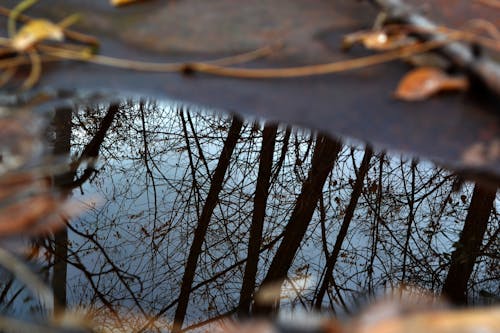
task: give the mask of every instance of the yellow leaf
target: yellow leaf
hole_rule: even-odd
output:
[[[22,27],[20,31],[12,38],[11,42],[11,46],[17,51],[24,51],[28,49],[34,45],[39,42],[47,39],[60,41],[64,39],[64,35],[63,31],[61,27],[47,20],[41,19],[37,19],[31,21]]]
[[[110,0],[111,4],[114,6],[120,6],[128,4],[139,1],[137,0]]]
[[[465,91],[468,87],[468,80],[464,77],[454,77],[447,74],[438,68],[430,67],[420,67],[409,72],[402,78],[395,93],[395,97],[402,100],[413,101],[424,100],[437,93],[443,91]]]

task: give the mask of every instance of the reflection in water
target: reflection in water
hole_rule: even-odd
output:
[[[56,308],[83,308],[100,327],[130,328],[134,330],[174,330],[199,327],[228,315],[248,316],[316,310],[339,315],[356,311],[359,301],[402,286],[416,286],[437,295],[442,292],[455,304],[480,304],[496,302],[500,293],[498,255],[500,249],[496,189],[486,185],[465,183],[451,173],[430,163],[375,152],[369,147],[354,147],[310,131],[268,123],[243,121],[239,118],[192,111],[179,105],[140,101],[108,106],[80,106],[76,111],[61,109],[55,111],[53,153],[71,155],[70,171],[53,179],[55,186],[68,190],[67,195],[88,203],[87,211],[51,237],[36,240],[39,268],[53,286]],[[0,305],[3,313],[44,312],[19,283],[0,281]]]

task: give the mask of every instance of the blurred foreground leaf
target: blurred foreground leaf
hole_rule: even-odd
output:
[[[447,74],[440,69],[431,67],[422,67],[411,71],[403,77],[399,84],[395,93],[396,98],[407,101],[415,101],[424,100],[442,91],[465,91],[468,87],[468,80],[464,77],[454,77]]]
[[[12,39],[11,43],[13,48],[17,51],[24,51],[28,49],[39,42],[45,40],[51,40],[62,41],[64,38],[64,34],[63,30],[60,26],[49,21],[44,19],[37,19],[29,22],[21,28],[21,29]]]

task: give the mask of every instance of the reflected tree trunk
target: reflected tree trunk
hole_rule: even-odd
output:
[[[73,188],[80,186],[94,174],[95,170],[93,166],[99,154],[100,148],[105,139],[106,135],[112,124],[116,115],[119,111],[119,104],[111,104],[108,109],[106,114],[101,121],[99,128],[90,142],[86,145],[78,159],[72,163],[70,172],[74,174],[82,162],[90,159],[89,166],[84,170],[82,175],[78,178],[73,180],[70,184],[65,184],[66,187]]]
[[[334,164],[343,145],[338,141],[332,140],[324,136],[319,136],[316,141],[316,145],[313,154],[311,168],[297,199],[291,216],[289,222],[285,228],[284,237],[271,263],[270,267],[261,287],[261,290],[267,286],[280,287],[287,275],[289,269],[297,252],[311,220],[324,186],[326,180],[334,165]],[[275,304],[268,302],[261,302],[256,299],[253,312],[257,314],[265,314],[270,312]],[[275,297],[275,301],[279,299],[279,292]]]
[[[70,171],[54,177],[54,185],[60,188],[71,189],[82,184],[92,175],[94,171],[93,167],[87,167],[80,178],[76,179],[76,171],[81,162],[89,158],[97,159],[100,148],[113,121],[120,108],[117,104],[111,104],[105,116],[102,120],[99,128],[93,138],[85,147],[78,160],[73,163],[70,167]],[[51,284],[54,291],[54,302],[56,311],[63,310],[66,306],[66,296],[68,248],[68,233],[67,228],[63,228],[54,234],[54,262],[53,275]],[[55,130],[54,155],[69,155],[71,146],[72,114],[73,110],[70,108],[58,108],[55,113],[54,124]]]
[[[376,187],[376,198],[375,211],[373,223],[373,227],[371,229],[371,253],[369,263],[367,269],[368,276],[367,281],[368,289],[369,293],[373,292],[373,270],[375,259],[377,255],[377,248],[379,240],[379,232],[380,214],[382,205],[383,189],[383,181],[382,177],[384,168],[385,154],[384,152],[378,156],[379,162],[378,175],[378,179]]]
[[[195,193],[195,202],[197,217],[199,220],[200,216],[200,200],[201,202],[200,188],[196,178],[196,169],[194,161],[193,156],[194,155],[192,151],[190,142],[185,118],[184,113],[185,111],[181,109],[178,111],[181,121],[184,139],[186,144],[191,174],[192,180],[192,189]]]
[[[413,159],[411,163],[411,190],[409,194],[406,188],[406,182],[403,174],[403,179],[405,183],[405,190],[408,202],[408,206],[409,212],[407,229],[403,254],[403,262],[401,282],[405,284],[406,274],[406,267],[408,254],[410,250],[409,247],[412,232],[412,228],[414,224],[415,214],[415,208],[414,210],[415,202],[415,186],[416,188],[415,180],[417,164],[417,160]]]
[[[330,256],[327,260],[323,281],[317,294],[315,304],[314,303],[315,308],[320,309],[322,305],[323,299],[332,280],[332,276],[334,268],[341,250],[342,244],[346,236],[356,208],[357,204],[362,192],[365,177],[369,169],[369,165],[373,154],[372,148],[366,147],[365,151],[359,170],[358,169],[356,180],[354,184],[353,189],[349,203],[346,209],[342,225],[339,231],[334,247]]]
[[[258,174],[254,199],[254,206],[250,231],[247,259],[240,295],[238,310],[241,316],[249,313],[250,306],[255,287],[257,269],[259,258],[259,254],[262,242],[262,235],[269,191],[273,159],[278,126],[274,124],[264,126]]]
[[[217,165],[212,177],[210,188],[196,229],[186,264],[180,290],[179,301],[175,314],[174,321],[173,332],[179,332],[184,321],[191,291],[191,287],[193,282],[197,263],[206,234],[211,217],[218,201],[219,194],[222,189],[224,178],[229,165],[232,154],[235,147],[240,136],[240,132],[243,124],[242,120],[236,117],[234,117],[226,139]]]
[[[442,291],[445,296],[451,301],[456,304],[467,304],[467,284],[471,274],[482,243],[487,226],[490,214],[493,207],[493,203],[496,197],[496,188],[491,188],[476,184],[474,188],[473,194],[460,238],[452,255],[450,267]]]
[[[68,235],[67,227],[65,227],[54,233],[54,262],[52,279],[51,284],[54,295],[54,310],[58,312],[62,311],[66,308],[67,302],[66,292],[67,284]],[[68,156],[70,152],[71,144],[71,137],[72,125],[71,121],[72,113],[72,108],[60,108],[55,110],[54,121],[55,137],[53,151],[55,156],[63,155]],[[54,177],[54,186],[60,187],[70,183],[73,179],[73,173],[66,173]]]
[[[188,121],[196,146],[198,150],[199,158],[205,167],[207,175],[211,181],[211,179],[210,170],[206,159],[203,152],[197,133],[196,128],[192,120],[191,113],[189,110],[185,110]]]
[[[288,150],[289,142],[291,134],[291,127],[288,126],[285,131],[281,150],[280,156],[274,168],[272,177],[271,182],[271,184],[273,184],[278,176],[285,160]]]

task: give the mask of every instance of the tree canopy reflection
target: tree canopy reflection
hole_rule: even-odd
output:
[[[39,259],[52,283],[57,303],[64,308],[83,307],[102,326],[132,327],[136,331],[169,328],[175,331],[199,326],[227,315],[252,316],[313,309],[339,315],[355,311],[358,302],[399,286],[417,286],[436,295],[443,293],[453,302],[459,304],[480,304],[498,301],[493,295],[500,295],[499,228],[495,187],[464,182],[452,173],[429,162],[373,151],[371,147],[355,146],[307,130],[196,110],[181,105],[139,100],[114,105],[80,106],[56,111],[54,122],[54,153],[71,156],[70,172],[54,179],[55,185],[64,188],[75,198],[92,198],[87,211],[79,218],[68,221],[67,228],[46,239],[36,240],[42,249]],[[5,311],[17,311],[15,298],[20,297],[11,284],[1,282],[0,304]]]

